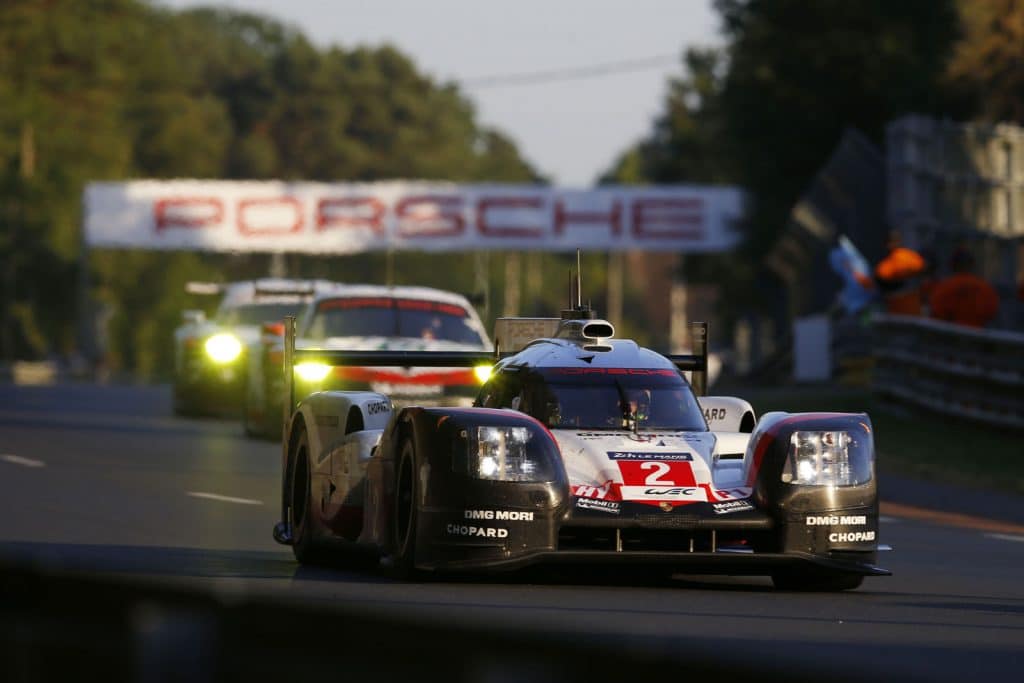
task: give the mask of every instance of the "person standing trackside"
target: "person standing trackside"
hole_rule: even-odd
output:
[[[890,232],[887,243],[888,253],[883,260],[878,263],[875,269],[875,280],[884,300],[887,313],[902,315],[920,315],[922,310],[922,295],[921,291],[922,279],[927,271],[927,263],[919,253],[902,245],[898,233]]]
[[[998,313],[999,301],[996,291],[988,282],[973,273],[974,259],[970,251],[961,246],[954,251],[951,260],[952,274],[937,283],[931,295],[930,302],[932,317],[957,324],[980,328],[992,321]]]

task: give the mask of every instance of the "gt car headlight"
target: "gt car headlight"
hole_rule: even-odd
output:
[[[209,357],[215,362],[219,364],[227,364],[232,362],[238,358],[242,351],[242,345],[239,339],[235,335],[228,333],[218,333],[208,338],[205,343],[205,350]]]
[[[782,473],[782,481],[798,485],[821,486],[851,486],[864,483],[870,479],[870,457],[866,458],[859,451],[864,447],[849,431],[796,431],[791,434],[787,460]]]
[[[295,374],[301,379],[305,381],[314,383],[323,381],[330,372],[331,366],[321,363],[310,362],[297,364],[294,368]]]
[[[486,383],[492,374],[492,365],[478,365],[473,368],[474,374],[477,380],[481,384]]]
[[[547,481],[552,477],[552,473],[546,459],[533,456],[528,445],[533,436],[529,428],[517,426],[478,426],[475,431],[475,439],[470,442],[470,472],[480,479],[523,482],[532,481]]]

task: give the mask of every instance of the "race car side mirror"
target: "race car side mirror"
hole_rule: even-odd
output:
[[[185,324],[200,324],[205,322],[205,313],[201,310],[190,309],[182,311],[182,319]]]

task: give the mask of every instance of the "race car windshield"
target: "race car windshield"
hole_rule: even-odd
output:
[[[519,396],[511,398],[508,406],[527,412],[548,426],[554,428],[594,429],[670,430],[707,431],[707,425],[691,388],[677,371],[669,369],[582,368],[547,368],[535,373],[532,381],[525,378]]]
[[[265,322],[279,321],[288,316],[295,316],[302,304],[296,301],[295,303],[256,303],[242,305],[223,310],[217,317],[217,322],[224,325],[259,325]]]
[[[474,328],[468,313],[465,309],[457,305],[425,300],[378,298],[340,298],[323,301],[319,304],[310,324],[307,336],[313,339],[324,339],[332,337],[371,337],[376,336],[445,341],[480,346],[484,341]]]

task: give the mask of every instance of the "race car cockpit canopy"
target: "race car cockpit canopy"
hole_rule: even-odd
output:
[[[666,368],[637,369],[633,368],[587,368],[585,372],[575,367],[532,367],[506,366],[482,388],[476,404],[480,407],[513,409],[529,414],[550,428],[600,430],[668,430],[707,431],[708,427],[691,388],[677,370]]]

